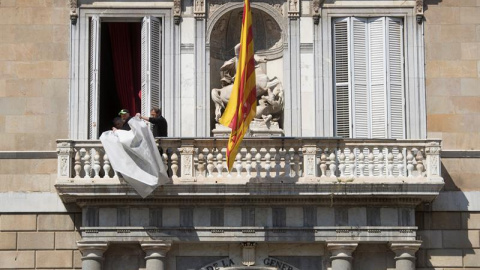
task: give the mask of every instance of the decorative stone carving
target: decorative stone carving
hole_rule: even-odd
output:
[[[303,148],[304,166],[305,177],[314,177],[317,175],[317,171],[316,156],[317,149],[315,145],[308,145]]]
[[[416,4],[415,8],[416,16],[417,23],[420,24],[423,22],[424,16],[424,1],[422,0],[416,0]]]
[[[76,25],[77,19],[78,18],[77,7],[78,7],[77,0],[70,0],[70,19],[72,24],[75,25]]]
[[[288,17],[293,18],[295,19],[299,17],[300,12],[300,6],[299,8],[300,2],[299,0],[288,0]]]
[[[312,10],[311,11],[313,18],[315,24],[318,24],[321,14],[321,7],[323,4],[325,0],[312,0],[311,6]]]
[[[173,1],[174,5],[173,11],[174,19],[175,24],[179,25],[181,18],[181,0],[175,0]]]
[[[223,0],[213,0],[208,2],[208,16],[211,17],[223,6],[228,3],[230,3],[233,1]],[[261,1],[271,6],[276,10],[282,15],[284,15],[282,4],[285,2],[282,0],[264,0],[266,1]]]
[[[430,179],[434,180],[434,178],[438,178],[440,179],[441,172],[440,170],[441,166],[440,155],[441,148],[439,143],[437,142],[431,142],[426,146],[425,150],[427,163],[427,177]]]
[[[181,157],[181,173],[182,179],[188,180],[192,178],[193,177],[194,169],[194,160],[193,156],[194,154],[194,150],[193,146],[188,145],[183,147],[182,147],[180,151]]]
[[[194,0],[194,14],[195,18],[196,18],[200,19],[205,17],[205,0]]]
[[[243,247],[242,252],[242,264],[246,266],[250,266],[255,265],[255,249],[256,243],[254,242],[245,242],[243,243],[242,244]]]
[[[69,178],[71,174],[72,168],[72,163],[71,161],[73,157],[73,152],[74,152],[72,144],[68,141],[64,141],[57,144],[58,164],[57,170],[58,172],[58,177],[61,178]]]
[[[269,129],[272,123],[279,123],[281,119],[284,107],[284,94],[283,85],[277,77],[269,78],[265,73],[260,66],[260,63],[265,63],[268,61],[257,56],[255,58],[256,65],[255,69],[256,77],[257,101],[257,109],[255,117],[257,124],[261,128],[262,123],[265,128]],[[223,111],[228,103],[232,91],[235,78],[239,51],[239,43],[235,48],[235,57],[223,63],[225,64],[220,68],[221,82],[222,88],[216,88],[212,89],[212,99],[215,105],[215,121],[218,123]]]

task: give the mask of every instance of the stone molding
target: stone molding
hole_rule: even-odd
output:
[[[145,259],[162,259],[166,257],[168,251],[171,249],[172,241],[160,240],[156,240],[154,241],[145,241],[140,243],[142,249],[146,252],[146,256]]]
[[[415,261],[416,257],[415,258],[415,254],[419,249],[421,245],[422,241],[412,241],[410,242],[407,241],[403,242],[392,242],[389,244],[390,248],[396,255],[395,260],[406,260]]]
[[[103,256],[104,252],[108,249],[109,243],[110,242],[102,241],[88,241],[80,240],[82,241],[77,241],[77,246],[83,256],[82,257],[82,261],[85,260],[91,260],[100,261],[100,262],[104,260]]]
[[[111,243],[134,242],[138,242],[142,243],[152,241],[151,239],[165,239],[162,241],[178,241],[179,234],[183,242],[220,242],[231,241],[234,237],[238,242],[271,243],[296,243],[300,242],[311,243],[325,243],[330,244],[331,250],[336,250],[346,243],[376,243],[380,242],[387,243],[396,241],[411,242],[415,241],[416,237],[416,227],[405,227],[399,226],[383,227],[379,226],[375,227],[367,226],[354,227],[350,226],[329,226],[327,227],[319,226],[307,228],[303,227],[280,227],[276,228],[270,227],[203,227],[199,226],[191,227],[181,227],[176,226],[172,227],[82,227],[81,232],[83,241],[91,239],[105,241]],[[344,249],[348,249],[348,244]]]
[[[358,246],[358,242],[352,241],[335,241],[331,242],[327,242],[327,248],[333,256],[329,257],[333,260],[339,259],[346,260],[350,261],[353,260],[352,254]]]
[[[134,203],[138,204],[153,203],[164,203],[168,204],[175,203],[215,203],[226,199],[214,196],[235,195],[235,199],[230,197],[228,202],[234,204],[241,202],[242,198],[249,198],[254,204],[277,203],[284,203],[288,201],[292,203],[303,203],[307,201],[329,205],[333,203],[337,205],[346,205],[358,203],[372,204],[385,203],[389,204],[394,203],[408,205],[417,205],[423,201],[430,202],[438,195],[444,183],[387,183],[383,182],[377,183],[259,183],[229,184],[191,184],[165,185],[155,190],[147,199],[141,200],[138,194],[127,184],[92,183],[93,180],[77,182],[74,178],[71,182],[57,183],[55,186],[60,196],[64,202],[76,202],[80,205],[95,203],[100,204]],[[180,194],[184,196],[193,196],[197,198],[184,198],[178,197],[174,198],[170,196]],[[251,196],[262,196],[255,198]]]
[[[206,36],[206,44],[210,44],[210,39],[212,31],[214,27],[223,15],[235,9],[243,7],[243,2],[228,2],[215,9],[215,12],[211,12],[207,21]],[[283,19],[283,15],[281,13],[273,4],[265,3],[259,3],[255,2],[251,4],[251,9],[258,9],[263,11],[271,15],[271,16],[279,26],[281,28],[282,36],[282,40],[284,41],[286,37],[286,25]]]

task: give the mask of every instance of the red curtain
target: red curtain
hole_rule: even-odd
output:
[[[141,63],[140,24],[130,23],[109,23],[109,29],[111,42],[114,74],[116,87],[116,91],[122,107],[129,110],[132,115],[140,111],[140,100],[138,94],[141,88],[141,72],[140,68]]]

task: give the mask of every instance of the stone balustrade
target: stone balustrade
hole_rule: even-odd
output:
[[[232,171],[228,171],[226,165],[226,139],[210,138],[161,138],[157,143],[163,150],[163,158],[173,182],[178,183],[186,182],[213,183],[266,182],[286,183],[291,182],[352,182],[399,181],[408,182],[443,181],[440,174],[440,140],[434,140],[350,139],[324,138],[248,138],[244,140],[240,151],[236,156]],[[57,140],[58,162],[58,182],[72,181],[76,179],[118,179],[100,142],[95,140]]]

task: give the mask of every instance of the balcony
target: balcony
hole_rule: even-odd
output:
[[[444,184],[440,172],[440,140],[347,139],[327,138],[248,138],[243,141],[241,151],[237,156],[231,172],[226,171],[226,139],[210,138],[165,138],[158,141],[158,145],[163,149],[163,158],[171,177],[171,183],[158,188],[149,198],[231,196],[252,198],[295,196],[331,199],[342,197],[346,199],[367,197],[412,199],[418,202],[434,200]],[[115,198],[140,198],[135,192],[112,168],[99,140],[57,140],[58,162],[58,174],[56,187],[62,199],[66,202],[72,202],[81,199]]]

